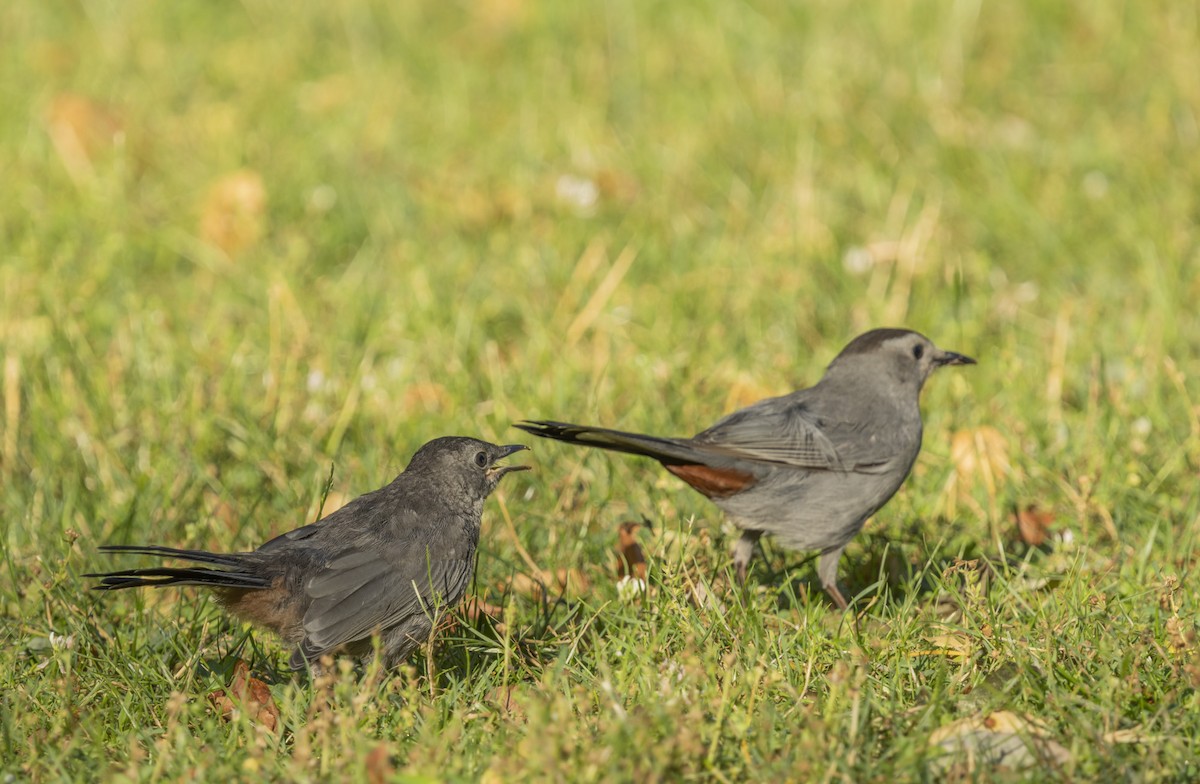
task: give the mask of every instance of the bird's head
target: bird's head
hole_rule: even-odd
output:
[[[906,329],[882,328],[875,329],[858,336],[842,350],[829,367],[829,374],[852,374],[860,377],[864,383],[890,381],[902,389],[910,389],[919,392],[925,381],[936,369],[950,365],[976,365],[976,360],[962,354],[941,349],[922,334]]]
[[[503,476],[512,472],[530,470],[530,465],[499,465],[500,461],[516,452],[528,449],[525,445],[497,445],[469,437],[453,436],[435,439],[422,446],[414,455],[405,473],[411,472],[446,479],[450,483],[463,488],[477,500],[485,498],[493,491]]]

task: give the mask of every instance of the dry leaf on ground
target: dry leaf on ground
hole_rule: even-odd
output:
[[[1009,711],[998,711],[964,718],[936,730],[930,735],[929,745],[941,754],[933,759],[933,765],[943,772],[968,775],[982,769],[1026,770],[1036,766],[1045,769],[1056,769],[1070,759],[1070,752],[1050,737],[1046,729],[1033,720]]]
[[[238,710],[243,710],[253,717],[256,722],[271,731],[275,730],[279,723],[280,712],[272,697],[269,687],[262,681],[251,676],[248,665],[240,658],[235,665],[232,680],[228,689],[217,690],[210,693],[207,698],[224,720],[232,720]]]
[[[395,770],[391,760],[392,755],[388,744],[380,741],[367,755],[364,762],[368,784],[382,784],[392,780]]]
[[[46,115],[47,129],[55,149],[72,179],[77,182],[90,178],[93,173],[93,165],[97,157],[116,146],[123,132],[123,124],[120,118],[112,109],[84,96],[64,92],[51,102]]]
[[[585,575],[577,569],[560,568],[552,573],[544,571],[537,575],[522,573],[515,574],[511,582],[511,590],[540,601],[547,592],[552,599],[562,596],[581,596],[590,589],[590,583]]]
[[[626,521],[621,523],[618,528],[618,541],[616,546],[617,560],[617,576],[619,580],[630,576],[645,581],[647,570],[647,564],[645,554],[637,538],[638,529],[649,528],[651,524],[646,520],[641,521]]]
[[[492,604],[478,597],[473,597],[464,602],[462,608],[464,616],[473,621],[479,620],[482,617],[488,617],[495,621],[503,617],[503,608],[499,606]]]
[[[1021,509],[1017,509],[1014,513],[1017,530],[1022,541],[1033,547],[1040,546],[1046,541],[1049,531],[1053,526],[1055,516],[1053,512],[1040,510],[1036,505],[1031,504]]]
[[[956,505],[960,501],[979,512],[983,511],[974,498],[974,492],[980,485],[985,489],[989,506],[994,509],[997,499],[999,482],[1011,472],[1007,437],[994,427],[984,426],[973,429],[966,429],[955,432],[951,439],[951,457],[955,470],[948,481],[946,500],[948,517],[956,514]]]
[[[215,182],[209,189],[201,208],[200,235],[203,240],[232,256],[255,244],[263,233],[267,193],[262,177],[256,172],[249,170],[239,170],[226,175]]]
[[[968,658],[973,650],[972,640],[965,632],[946,630],[936,634],[925,635],[925,639],[931,647],[927,649],[916,651],[913,655],[919,656],[940,655],[949,658]]]
[[[617,202],[621,204],[629,204],[635,201],[640,190],[640,186],[637,180],[630,174],[624,172],[608,169],[597,171],[595,178],[602,199]]]

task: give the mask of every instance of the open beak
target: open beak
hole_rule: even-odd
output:
[[[529,447],[519,444],[500,446],[501,452],[487,471],[488,477],[493,477],[497,480],[507,473],[530,470],[532,466],[522,465],[496,465],[497,462],[517,452],[530,449]]]
[[[977,364],[975,359],[955,352],[943,351],[936,359],[936,366],[961,365],[972,365]]]

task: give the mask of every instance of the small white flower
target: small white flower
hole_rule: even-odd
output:
[[[570,205],[580,211],[590,211],[596,204],[599,197],[599,188],[592,180],[572,175],[561,175],[556,182],[556,194],[559,200]]]
[[[619,580],[616,585],[619,598],[624,601],[630,601],[642,595],[646,590],[647,586],[645,581],[627,574]]]
[[[49,638],[52,648],[58,650],[69,650],[74,648],[75,640],[73,635],[60,635],[52,631],[49,634]]]
[[[869,249],[859,246],[855,246],[848,249],[843,256],[843,264],[845,269],[852,274],[857,275],[861,275],[866,273],[870,270],[874,263],[874,258]]]

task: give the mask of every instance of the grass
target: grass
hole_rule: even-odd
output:
[[[330,2],[156,3],[6,3],[0,11],[0,254],[3,429],[0,441],[0,768],[7,779],[530,780],[1195,780],[1200,774],[1200,665],[1196,632],[1200,449],[1200,21],[1189,3],[787,3]],[[978,367],[938,374],[925,391],[926,443],[912,478],[847,551],[841,576],[859,598],[857,619],[837,614],[816,590],[812,564],[768,543],[744,595],[728,586],[731,533],[712,506],[651,463],[535,443],[536,472],[511,478],[489,503],[473,595],[504,609],[500,623],[467,616],[401,673],[342,671],[310,683],[281,673],[288,652],[191,591],[97,596],[79,575],[105,566],[98,543],[141,542],[246,549],[314,517],[332,467],[331,504],[386,483],[424,440],[450,432],[514,442],[517,418],[552,417],[687,435],[738,405],[811,383],[853,334],[883,324],[909,326],[980,360]],[[226,721],[205,697],[227,685],[238,658],[268,684],[280,721],[272,732],[247,709]],[[649,592],[622,598],[614,575],[618,523],[648,517]],[[1014,720],[1029,749],[998,765],[977,748]],[[1040,547],[1019,538],[1013,511],[1035,505],[1055,519]],[[569,569],[562,601],[537,599],[529,577]]]

